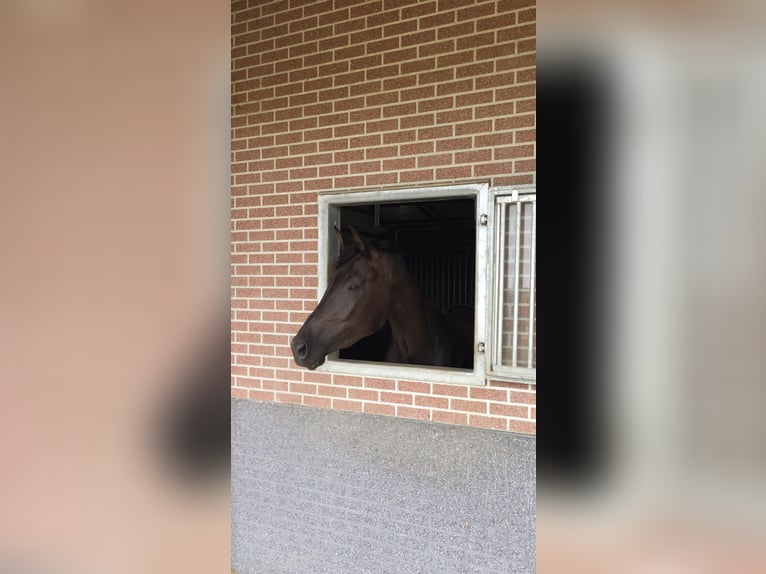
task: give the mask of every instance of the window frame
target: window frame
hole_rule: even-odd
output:
[[[488,226],[483,223],[489,203],[489,183],[466,183],[443,186],[334,192],[319,193],[318,198],[318,273],[317,302],[326,290],[333,260],[337,257],[337,246],[332,232],[334,224],[340,226],[340,206],[370,203],[403,203],[455,198],[474,198],[476,229],[475,280],[474,361],[472,370],[450,368],[339,359],[337,353],[332,354],[317,370],[324,372],[385,378],[480,386],[486,385],[486,359],[484,354],[489,287],[487,270],[489,247]]]
[[[505,186],[492,188],[489,193],[490,199],[489,229],[490,239],[487,260],[492,262],[490,283],[488,328],[487,339],[489,343],[486,355],[486,372],[488,377],[499,380],[536,384],[536,368],[503,365],[500,361],[502,340],[503,272],[506,255],[503,250],[504,238],[503,206],[513,203],[531,202],[533,206],[532,219],[531,279],[536,280],[536,185],[520,185],[518,186]],[[535,313],[535,289],[531,288],[530,304],[533,320]]]

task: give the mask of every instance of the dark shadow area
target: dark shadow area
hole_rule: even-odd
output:
[[[175,392],[168,396],[166,401],[159,411],[158,424],[158,437],[159,453],[171,473],[186,480],[197,482],[224,476],[229,473],[231,450],[230,413],[230,324],[227,319],[224,326],[214,330],[206,335],[198,352],[189,354],[190,361],[179,367],[180,374],[174,387]]]
[[[604,143],[609,140],[611,101],[598,69],[586,63],[569,63],[565,65],[552,63],[538,67],[538,198],[539,202],[537,236],[538,262],[538,328],[537,410],[538,464],[541,481],[567,482],[585,480],[602,469],[605,462],[604,415],[601,408],[605,382],[603,378],[604,350],[598,346],[604,339],[599,331],[605,311],[605,296],[609,275],[604,267],[609,249],[606,218],[609,197],[605,190],[606,175],[610,167],[610,154]]]
[[[340,207],[340,217],[344,233],[352,226],[382,249],[400,255],[428,302],[437,309],[445,312],[451,324],[472,333],[473,311],[475,304],[475,238],[476,234],[475,201],[471,198],[353,205]],[[386,324],[380,331],[339,352],[339,358],[370,361],[383,361],[390,338],[390,327]],[[468,320],[472,327],[464,328]],[[466,344],[473,346],[473,339]]]

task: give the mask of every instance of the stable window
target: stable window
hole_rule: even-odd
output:
[[[491,193],[493,205],[491,255],[492,266],[491,343],[489,372],[495,377],[534,382],[536,370],[536,239],[536,189],[529,187],[518,188],[494,188]]]
[[[451,368],[382,362],[380,339],[386,337],[386,332],[380,332],[347,349],[330,355],[319,370],[391,378],[480,385],[485,383],[485,348],[488,282],[487,278],[488,230],[486,223],[489,189],[486,184],[464,184],[423,188],[319,194],[319,297],[325,292],[334,261],[339,254],[333,230],[336,226],[345,231],[352,226],[365,236],[392,244],[402,256],[408,269],[428,301],[439,309],[469,307],[473,312],[472,368]]]

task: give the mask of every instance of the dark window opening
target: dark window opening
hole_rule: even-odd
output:
[[[452,320],[471,321],[475,310],[476,260],[476,206],[474,197],[454,199],[349,205],[339,206],[341,227],[344,232],[351,226],[386,249],[401,255],[409,272],[430,304],[447,315]],[[369,361],[384,361],[386,350],[391,339],[391,327],[387,323],[380,331],[339,352],[339,358]]]

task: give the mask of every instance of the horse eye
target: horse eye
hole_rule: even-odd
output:
[[[359,289],[359,285],[357,284],[350,284],[348,287],[349,290],[354,291]]]

